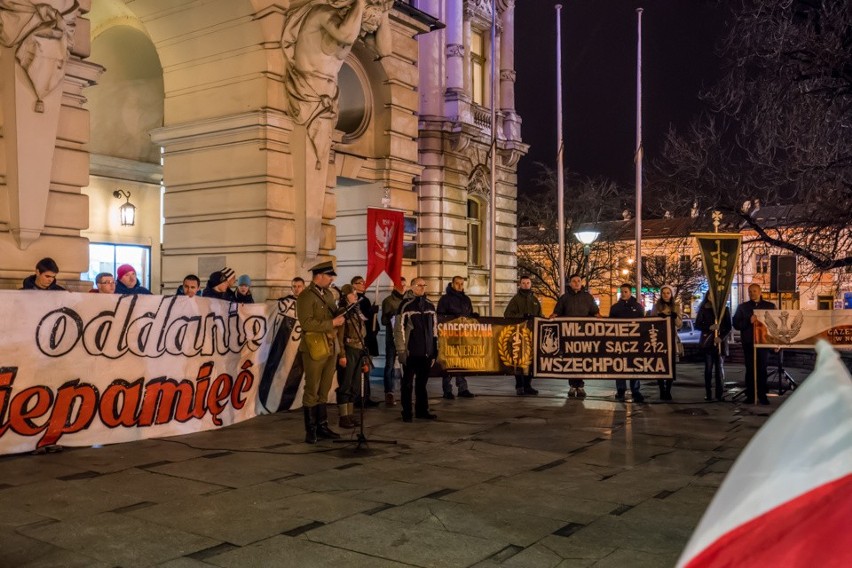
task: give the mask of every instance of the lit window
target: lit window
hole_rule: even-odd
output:
[[[467,204],[468,248],[468,264],[471,266],[482,266],[482,208],[480,203],[474,199],[468,199]]]
[[[471,95],[474,103],[483,106],[485,105],[485,88],[486,80],[485,71],[486,67],[485,48],[485,41],[483,33],[474,31],[472,32],[470,61],[471,69]]]
[[[117,277],[117,267],[123,264],[129,264],[134,267],[141,285],[150,289],[150,269],[151,247],[147,246],[106,243],[89,243],[89,271],[81,274],[81,279],[94,282],[97,274],[101,272],[108,272]]]
[[[763,254],[759,254],[756,256],[755,267],[755,274],[768,274],[770,271],[770,259],[769,255]]]

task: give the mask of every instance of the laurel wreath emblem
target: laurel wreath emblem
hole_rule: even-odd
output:
[[[498,336],[498,353],[501,363],[508,367],[522,368],[527,367],[532,363],[532,334],[526,324],[505,326]]]

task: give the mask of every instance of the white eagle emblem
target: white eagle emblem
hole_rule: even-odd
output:
[[[395,224],[389,221],[383,221],[375,225],[375,235],[377,247],[377,254],[380,256],[388,256],[390,244],[394,234],[394,226]]]
[[[800,331],[802,327],[804,318],[802,311],[798,311],[795,316],[792,323],[789,327],[787,322],[790,315],[788,311],[782,311],[779,316],[780,323],[775,321],[769,313],[766,314],[766,325],[771,336],[777,338],[783,343],[790,344]]]

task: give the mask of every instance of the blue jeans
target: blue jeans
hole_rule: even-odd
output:
[[[616,380],[616,386],[617,392],[622,393],[626,392],[627,380]],[[630,388],[632,393],[640,392],[640,380],[630,380]]]
[[[446,374],[444,374],[442,378],[442,388],[444,393],[452,393],[452,380],[454,376],[457,388],[460,393],[468,390],[468,384],[465,377],[457,375],[453,376]]]
[[[384,378],[384,390],[386,394],[394,392],[395,380],[395,372],[396,352],[394,340],[391,330],[387,327],[386,331],[385,342],[385,355]]]
[[[715,370],[715,383],[716,397],[720,399],[723,389],[724,375],[723,358],[719,353],[715,352],[705,352],[704,381],[706,394],[709,399],[714,376]]]

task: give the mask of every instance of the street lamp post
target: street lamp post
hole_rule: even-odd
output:
[[[588,268],[590,252],[590,245],[596,241],[599,236],[599,232],[588,230],[574,232],[574,235],[580,243],[584,244],[583,254],[584,258],[583,265],[583,276],[586,278],[588,287]]]

